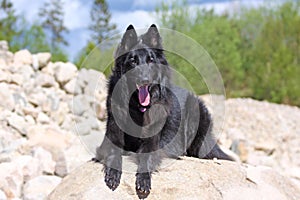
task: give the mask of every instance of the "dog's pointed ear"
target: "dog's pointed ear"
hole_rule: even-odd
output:
[[[160,35],[158,30],[155,24],[152,24],[149,28],[147,32],[142,36],[143,43],[147,45],[152,48],[155,48],[162,49],[162,44]]]
[[[127,51],[131,49],[137,42],[137,34],[133,26],[134,25],[129,25],[126,30],[126,31],[123,36],[121,42],[121,49],[122,47],[124,51]]]
[[[136,44],[137,44],[137,34],[133,26],[134,25],[129,25],[126,30],[126,31],[123,36],[121,40],[121,42],[117,49],[115,53],[115,58],[116,58],[122,55],[127,52]]]

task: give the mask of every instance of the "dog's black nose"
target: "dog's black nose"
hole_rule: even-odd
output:
[[[149,78],[145,77],[141,80],[141,85],[148,85],[150,82]]]

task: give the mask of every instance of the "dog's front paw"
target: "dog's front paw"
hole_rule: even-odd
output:
[[[137,173],[136,176],[136,192],[139,198],[141,199],[145,199],[150,194],[151,184],[151,177],[149,173]]]
[[[122,174],[121,172],[117,170],[112,168],[106,167],[105,170],[105,182],[108,187],[113,191],[119,186],[120,182],[121,174]]]

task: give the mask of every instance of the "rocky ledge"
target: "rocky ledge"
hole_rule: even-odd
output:
[[[185,157],[174,162],[169,166],[160,170],[152,176],[152,187],[151,192],[147,199],[151,200],[157,199],[192,200],[196,199],[235,200],[245,199],[286,200],[296,200],[300,199],[300,194],[298,189],[287,179],[268,167],[256,167],[244,164],[242,165],[232,162],[215,160],[211,161]],[[67,176],[49,196],[48,200],[71,200],[78,199],[83,200],[104,199],[117,200],[121,199],[126,200],[131,200],[138,199],[135,193],[135,175],[132,173],[123,173],[122,176],[120,186],[114,191],[109,190],[105,184],[101,165],[93,162],[88,162],[77,169]]]

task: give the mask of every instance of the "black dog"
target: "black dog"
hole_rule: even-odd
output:
[[[212,123],[210,115],[207,109],[201,100],[186,90],[177,87],[171,84],[170,77],[170,68],[164,54],[159,33],[155,25],[151,26],[146,33],[138,37],[134,28],[131,24],[127,29],[116,52],[115,59],[115,66],[109,81],[108,88],[107,109],[108,115],[107,128],[104,140],[100,147],[98,147],[95,160],[104,164],[105,180],[106,184],[110,189],[115,190],[119,186],[122,169],[122,155],[129,155],[134,158],[137,165],[136,182],[136,193],[141,200],[149,195],[151,187],[151,173],[156,170],[163,158],[167,157],[176,158],[183,155],[209,159],[216,158],[229,160],[233,160],[222,151],[217,144],[211,133]]]

